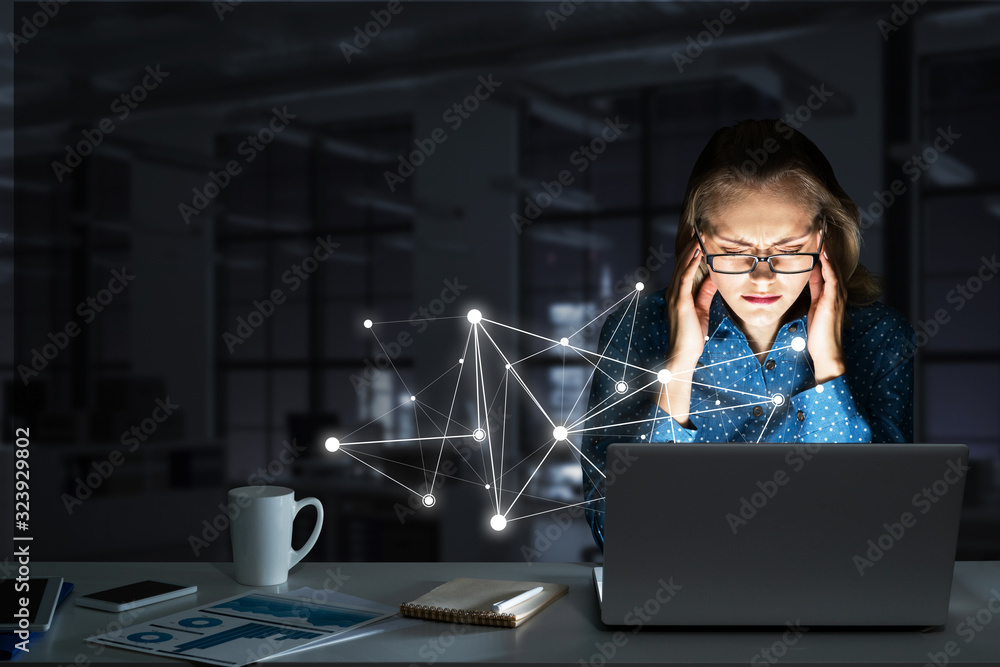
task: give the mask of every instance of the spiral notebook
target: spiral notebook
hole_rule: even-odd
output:
[[[516,627],[567,593],[569,585],[537,582],[510,581],[466,578],[454,579],[435,588],[412,602],[400,604],[400,614],[409,617],[440,621],[504,627]],[[493,612],[493,604],[503,600],[508,600],[538,586],[543,588],[542,592],[504,612]]]

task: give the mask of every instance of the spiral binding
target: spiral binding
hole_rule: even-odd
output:
[[[407,617],[438,621],[458,623],[466,623],[499,627],[516,627],[516,614],[487,611],[464,610],[403,603],[400,606],[400,614]]]

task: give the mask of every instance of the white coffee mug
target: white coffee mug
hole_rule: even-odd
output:
[[[228,494],[232,509],[231,531],[236,581],[244,585],[259,586],[277,585],[286,582],[289,570],[308,554],[318,539],[324,519],[323,507],[320,501],[312,497],[295,501],[293,490],[285,487],[263,486],[234,487]],[[315,506],[318,514],[315,528],[302,548],[295,550],[291,545],[293,520],[299,511],[307,505]]]

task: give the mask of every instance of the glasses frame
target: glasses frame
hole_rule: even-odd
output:
[[[756,269],[758,264],[763,261],[767,263],[772,273],[783,275],[787,275],[810,272],[814,269],[824,246],[827,223],[824,218],[822,224],[820,245],[818,251],[810,253],[783,253],[767,256],[759,256],[741,253],[737,254],[726,253],[708,254],[701,237],[698,221],[694,224],[695,234],[707,264],[713,272],[725,275],[740,275],[752,273]],[[777,271],[772,262],[775,258],[791,256],[811,256],[813,261],[810,268],[797,271]],[[714,259],[719,256],[732,257],[748,257],[754,260],[750,269],[738,272],[720,271],[714,267]]]

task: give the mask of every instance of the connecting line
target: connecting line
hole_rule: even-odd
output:
[[[556,345],[562,345],[558,341],[530,332],[495,321],[483,317],[481,322],[488,322],[517,332],[523,334],[544,340],[548,342],[553,343]]]
[[[565,385],[566,359],[565,346],[562,351],[562,367],[560,393],[560,422],[565,423],[567,416],[564,411]]]
[[[577,506],[599,501],[604,499],[603,497],[577,503],[564,505],[535,513],[514,518],[508,519],[508,523],[514,521],[533,517]]]
[[[385,413],[373,419],[344,436],[342,439],[347,438],[356,433],[373,424],[379,420],[391,414],[405,405],[408,401],[399,404]]]
[[[378,440],[346,443],[345,441],[340,443],[341,448],[350,446],[374,444],[384,444],[402,442],[414,442],[428,440],[439,440],[440,436],[429,436],[425,437],[408,438],[385,440]],[[444,436],[452,439],[459,438],[472,438],[473,434],[468,434],[464,435],[460,435]]]
[[[676,429],[675,425],[676,419],[673,414],[672,408],[670,404],[669,392],[665,392],[666,394],[667,406],[670,417],[671,435],[673,442],[677,442],[676,435]],[[652,439],[652,434],[655,429],[655,419],[651,428],[649,438],[651,442]]]
[[[608,314],[624,301],[636,295],[638,291],[632,291],[617,302],[595,317],[591,321],[584,325],[568,337],[571,339],[574,336],[587,328],[592,324],[602,317]]]
[[[387,474],[371,465],[347,451],[341,448],[342,451],[352,458],[367,466],[376,472],[382,475],[415,495],[419,496],[421,495]]]
[[[623,316],[618,322],[614,330],[608,340],[608,344],[605,348],[605,352],[607,348],[611,343],[614,339],[619,329],[624,318]],[[636,292],[632,295],[637,299],[638,292]],[[627,360],[626,365],[627,367]]]
[[[775,405],[768,417],[756,442],[760,443],[763,436],[771,419],[779,407]]]
[[[557,345],[561,346],[561,342],[530,332],[526,331],[498,322],[484,318],[483,317],[482,322],[488,322],[520,333],[538,338],[554,344],[553,347]],[[626,363],[616,359],[607,358],[600,354],[586,349],[570,345],[565,346],[582,353],[590,354],[615,363],[621,363],[625,366],[637,369],[638,370],[647,371],[647,369],[634,365]],[[504,358],[505,362],[510,363],[505,356]],[[482,331],[486,332],[485,326]]]
[[[631,327],[629,331],[629,339],[626,348],[625,364],[627,365],[628,360],[631,347],[632,339],[634,333],[634,329],[638,308],[638,291],[635,292],[636,297],[632,305],[633,313],[633,319]],[[624,381],[626,370],[625,366],[623,367],[621,380]]]
[[[432,318],[416,318],[409,320],[382,321],[376,322],[372,322],[373,325],[392,324],[420,322],[430,322],[442,320],[457,319],[464,319],[468,316],[462,315],[457,316],[448,316]]]
[[[720,365],[728,364],[733,362],[756,357],[752,352],[751,354],[743,356],[712,363],[705,366],[702,368],[708,368]],[[779,352],[788,349],[792,349],[792,345],[785,345],[787,346],[772,349],[770,352]]]
[[[388,458],[365,452],[363,456],[379,459],[399,466],[423,470],[424,474],[432,471],[420,468],[412,464],[408,464],[397,460]],[[449,479],[453,479],[467,483],[479,487],[483,485],[477,482],[453,475],[448,475],[444,473],[439,473],[440,476]]]
[[[615,378],[607,372],[600,368],[599,364],[592,361],[586,357],[577,349],[571,346],[567,346],[573,351],[576,352],[578,356],[589,364],[593,367],[595,371],[599,371],[609,380],[613,382],[618,382]]]
[[[600,475],[606,479],[606,474],[599,470],[595,464],[571,441],[567,439],[567,443],[577,452],[579,453],[581,457],[589,463]]]
[[[530,398],[535,404],[549,423],[555,428],[555,424],[552,420],[513,367],[498,345],[486,329],[483,326],[482,331],[489,339],[506,364],[510,366],[509,370]]]
[[[418,401],[418,406],[419,404],[426,417],[433,422],[431,416],[427,413],[427,409],[448,420],[448,415],[446,415],[429,404],[424,404]],[[462,423],[455,420],[450,420],[463,430],[472,431],[473,429]],[[438,430],[443,436],[444,432],[438,425],[437,428]]]
[[[575,426],[595,417],[599,414],[632,397],[637,393],[645,390],[654,384],[658,383],[660,380],[654,379],[653,381],[644,386],[637,389],[629,394],[624,396],[617,401],[605,407],[600,410],[589,415],[585,415],[568,427],[568,430],[573,429]]]
[[[490,465],[492,476],[492,486],[496,500],[496,513],[499,513],[499,496],[495,494],[496,480],[496,473],[493,454],[492,453],[492,437],[491,439],[488,417],[489,408],[486,394],[485,379],[481,360],[478,333],[478,325],[473,325],[477,330],[475,337],[476,362],[477,386],[482,388],[482,393],[483,407],[487,413],[486,433],[487,447],[490,461]],[[477,388],[477,396],[476,401],[478,414],[478,405],[479,397]],[[484,475],[486,474],[485,461],[484,462]],[[481,454],[483,454],[483,447],[480,445]]]
[[[720,386],[702,383],[691,380],[679,380],[683,382],[688,382],[691,384],[710,388],[734,394],[738,394],[752,397],[762,399],[762,402],[770,402],[771,397],[763,395],[759,395],[752,393]]]
[[[504,380],[504,413],[505,417],[502,421],[501,455],[500,459],[501,467],[501,473],[500,477],[495,479],[494,486],[496,493],[497,513],[499,513],[500,494],[501,492],[500,486],[502,482],[503,474],[503,466],[505,451],[505,439],[507,404],[509,381],[509,374],[505,373]]]
[[[566,420],[570,419],[580,401],[587,392],[588,387],[593,380],[593,373],[591,376],[591,382],[584,383],[584,384],[579,394],[570,409],[566,414]],[[614,395],[612,394],[609,398]]]
[[[771,403],[773,402],[768,400],[754,403],[708,409],[695,412],[690,412],[686,415],[682,415],[685,416],[706,414],[711,412],[728,410],[732,410],[759,405],[766,403]]]
[[[737,428],[735,424],[728,414],[724,416],[732,428],[734,433],[740,437],[744,443],[749,443],[748,439],[743,434],[742,429]],[[754,372],[751,368],[744,376],[737,378],[732,381],[734,384],[743,380],[752,374]],[[728,390],[735,392],[735,391],[720,385],[715,388],[723,391]],[[716,400],[721,400],[717,398],[721,393],[716,391]],[[714,372],[709,371],[713,378],[714,380]]]
[[[407,394],[412,395],[398,370],[393,363],[392,359],[375,333],[371,328],[372,334],[386,358],[389,362]]]
[[[614,397],[616,393],[613,393],[606,398],[602,400],[596,405],[592,407],[581,416],[574,424],[578,424],[588,419],[592,412],[595,410],[606,401]],[[594,365],[595,370],[602,372],[606,378],[617,385],[618,381],[613,377],[601,369],[598,365]],[[647,369],[639,369],[647,373],[651,373],[655,375],[655,373]],[[631,396],[636,392],[634,392],[628,396],[621,399],[622,400]],[[589,363],[593,363],[588,360],[584,356],[584,359]],[[594,377],[592,373],[591,380],[593,383]],[[584,391],[587,390],[585,386]],[[650,385],[646,385],[647,388]],[[581,398],[583,393],[581,392]]]
[[[646,372],[651,372],[650,370],[643,367],[625,362],[619,359],[611,358],[599,353],[575,346],[569,345],[568,347],[582,354],[586,354],[596,356],[600,360],[602,360],[617,364],[621,364],[624,367]],[[609,378],[613,379],[609,374]],[[605,346],[605,351],[608,349]]]
[[[479,386],[479,370],[481,366],[479,348],[478,329],[477,325],[473,324],[471,326],[474,338],[475,365],[474,368],[475,394],[477,397],[476,403],[477,425],[477,429],[482,427],[482,421],[480,407],[478,402]]]
[[[463,365],[456,362],[453,366],[445,371],[435,379],[418,392],[412,394],[419,397],[420,394],[426,391],[435,384],[446,375],[452,371],[457,367],[461,367]]]
[[[510,504],[507,511],[503,515],[506,519],[507,514],[511,511],[514,505],[540,468],[544,463],[548,456],[554,448],[558,441],[553,440],[553,442],[544,456],[523,486],[521,490]]]
[[[648,423],[657,421],[657,419],[655,418],[636,420],[628,422],[623,422],[599,426],[585,428],[569,431],[570,434],[584,433],[592,431],[623,426]],[[680,415],[683,416],[690,416],[688,415]]]
[[[484,485],[486,481],[479,477],[478,473],[475,469],[461,454],[449,439],[448,443],[463,462],[467,464],[475,475],[481,480]],[[424,408],[424,406],[419,402],[417,402],[417,405],[425,415],[434,427],[445,437],[447,437],[444,431],[434,421]],[[434,410],[438,415],[446,416],[436,410]],[[458,425],[463,428],[469,429],[461,424]],[[444,442],[441,446],[443,447]],[[372,455],[367,453],[366,453],[368,455]],[[399,465],[404,465],[403,463]],[[436,439],[436,437],[432,439]],[[423,459],[422,462],[423,464]],[[426,485],[426,480],[425,483]]]
[[[486,480],[481,477],[479,477],[479,473],[471,463],[469,463],[455,445],[449,439],[447,442],[455,452],[465,465],[469,466],[469,468],[476,477],[484,484],[486,484]],[[438,431],[444,438],[448,437],[442,429],[434,421],[424,408],[423,404],[417,403],[421,410],[427,418],[427,419]],[[434,408],[430,408],[447,420],[448,416],[442,413],[438,410],[434,410]],[[473,430],[457,422],[454,422],[463,428],[468,431]],[[442,450],[444,447],[444,441],[441,444]],[[437,436],[429,439],[437,440]],[[367,456],[373,456],[371,455],[366,452]],[[440,463],[440,458],[438,460]],[[405,465],[401,463],[400,465]]]
[[[546,446],[547,442],[539,446],[534,450],[528,454],[515,464],[507,468],[506,471],[502,471],[500,479],[501,481],[504,476],[508,475],[527,461],[539,451]]]
[[[438,457],[435,467],[434,475],[432,478],[430,490],[428,493],[433,494],[433,490],[444,449],[445,442],[448,442],[447,431],[451,423],[451,419],[461,379],[462,374],[461,369],[458,374],[449,412],[446,418],[445,430],[442,435],[442,439]],[[470,329],[463,354],[463,359],[467,356],[472,330]]]
[[[416,433],[418,438],[420,437],[419,428],[419,416],[416,401],[412,401],[413,405],[413,413]],[[420,453],[421,463],[421,467],[424,471],[423,479],[425,488],[427,487],[426,466],[422,444],[418,445]]]
[[[549,351],[557,347],[563,347],[560,343],[556,343],[540,350],[525,357],[510,363],[513,366],[519,364],[529,359]]]

